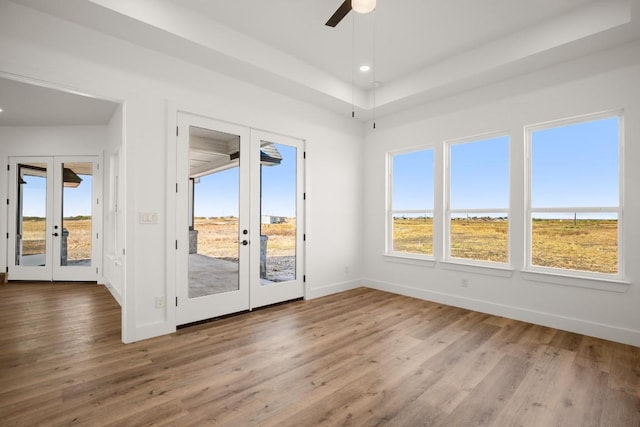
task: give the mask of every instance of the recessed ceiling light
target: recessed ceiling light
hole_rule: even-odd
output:
[[[370,66],[365,64],[366,65],[361,65],[359,68],[360,71],[362,72],[366,72],[370,71],[371,67]]]
[[[0,114],[3,110],[2,107],[1,109],[0,107]]]

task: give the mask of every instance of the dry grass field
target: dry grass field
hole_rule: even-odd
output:
[[[451,253],[452,257],[468,259],[477,259],[485,261],[508,263],[508,222],[505,220],[458,219],[451,222]]]
[[[613,274],[617,273],[618,224],[616,220],[579,220],[575,222],[570,220],[535,220],[533,224],[533,251],[532,255],[534,264],[548,267],[574,269]]]
[[[465,220],[454,220],[451,226],[451,252],[453,257],[498,262],[508,262],[507,245],[508,225],[507,221]],[[433,254],[432,240],[433,232],[433,218],[409,218],[405,219],[397,218],[394,222],[394,250],[400,252],[408,252],[429,255]]]
[[[612,274],[617,272],[617,243],[618,239],[617,220],[571,220],[536,220],[533,224],[533,249],[532,256],[534,265],[552,268],[570,269]],[[506,220],[467,219],[453,220],[451,227],[451,253],[453,257],[486,261],[508,262],[508,224]],[[403,219],[399,218],[394,221],[394,251],[428,254],[432,254],[433,223],[431,218],[421,218]]]
[[[71,261],[76,260],[91,259],[91,219],[64,219],[64,227],[69,233],[67,239],[67,259]],[[23,247],[23,255],[39,254],[44,252],[45,227],[45,223],[44,219],[25,219],[23,223],[23,235],[22,239]]]
[[[533,263],[538,266],[606,273],[617,273],[617,243],[618,237],[617,220],[535,220],[533,224]],[[451,248],[453,257],[498,262],[508,262],[507,250],[508,224],[506,220],[460,219],[451,223]],[[196,218],[195,226],[198,231],[198,252],[208,256],[232,260],[238,257],[238,224],[236,218]],[[399,219],[394,220],[394,251],[432,254],[433,223],[431,218]],[[262,234],[268,235],[267,257],[295,257],[295,223],[290,219],[281,224],[262,224]],[[91,255],[91,219],[70,220],[66,219],[64,225],[68,232],[68,260],[88,259]],[[43,249],[44,229],[44,220],[24,220],[23,247],[24,254],[41,253]]]
[[[198,232],[198,253],[213,257],[227,259],[238,259],[238,237],[239,233],[237,218],[195,218],[195,228]],[[268,236],[267,249],[267,257],[274,257],[295,256],[295,224],[291,218],[281,224],[261,224],[262,234]]]
[[[198,253],[209,256],[228,260],[237,261],[238,255],[238,223],[237,218],[195,218],[195,227],[198,231]],[[269,236],[267,247],[267,258],[295,257],[295,226],[293,219],[289,219],[283,224],[262,224],[262,233]],[[67,239],[68,261],[90,259],[91,255],[91,219],[65,219],[64,227],[69,233]],[[23,230],[23,255],[44,253],[45,225],[44,219],[25,219]]]

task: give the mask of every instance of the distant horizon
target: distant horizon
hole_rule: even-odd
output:
[[[588,215],[590,219],[617,219],[618,213],[613,211],[619,206],[619,155],[620,119],[618,115],[536,130],[532,132],[530,169],[531,173],[531,211],[534,218],[573,219],[576,208],[578,217],[583,218]],[[468,212],[471,216],[506,217],[510,202],[512,166],[510,162],[512,142],[508,134],[443,145],[450,150],[450,157],[448,184],[450,189],[449,204],[453,217],[466,216],[465,209],[486,212]],[[412,216],[423,215],[419,210],[433,211],[435,199],[435,148],[426,147],[422,150],[399,153],[393,156],[393,167],[392,210],[399,215]],[[595,212],[578,212],[585,208],[595,208]],[[564,210],[561,212],[547,212],[550,210]],[[404,211],[415,211],[409,214]]]
[[[64,214],[64,218],[83,216],[91,216],[92,212],[91,193],[92,195],[93,176],[80,174],[82,181],[77,187],[63,187]],[[42,200],[46,200],[46,178],[37,176],[23,175],[24,184],[20,184],[23,188],[23,205],[22,214],[23,218],[30,217],[37,217],[44,218],[46,215],[46,204],[42,204]]]
[[[281,163],[270,166],[261,166],[262,187],[261,192],[261,215],[278,216],[292,218],[296,216],[296,147],[280,144],[274,144],[282,157]],[[238,217],[240,199],[239,194],[239,166],[201,177],[195,185],[194,210],[194,217],[209,217],[222,218],[232,216]]]
[[[618,218],[612,217],[579,217],[575,218],[572,216],[566,216],[564,217],[535,217],[531,219],[534,221],[588,221],[618,221]],[[479,220],[485,219],[509,221],[509,217],[504,215],[500,216],[474,215],[465,216],[462,214],[455,214],[459,216],[452,217],[452,220]],[[394,214],[393,219],[414,220],[433,220],[433,216],[414,216],[399,214]]]
[[[557,209],[567,207],[619,207],[619,116],[612,116],[589,121],[537,130],[532,133],[531,188],[531,206],[535,218],[559,219],[573,217],[574,212],[536,212],[536,209]],[[510,136],[502,136],[452,145],[451,190],[451,208],[462,212],[466,209],[508,209],[510,202]],[[434,149],[426,149],[394,156],[393,210],[434,210]],[[296,216],[296,148],[281,144],[275,144],[282,155],[282,162],[278,165],[262,167],[262,183],[261,214],[291,218]],[[239,215],[239,169],[234,168],[200,178],[194,202],[194,216],[207,218],[220,218]],[[91,216],[92,175],[81,175],[83,180],[77,188],[63,188],[64,218]],[[23,187],[23,217],[45,218],[46,178],[25,175]],[[587,219],[617,219],[617,212],[578,212],[579,217]],[[503,211],[494,216],[506,216]],[[453,216],[467,215],[459,212]]]

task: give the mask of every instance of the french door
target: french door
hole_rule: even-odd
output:
[[[80,157],[9,157],[8,250],[8,276],[10,280],[79,281],[97,281],[101,258],[100,231],[99,195],[98,156]]]
[[[232,124],[180,113],[178,117],[177,158],[178,187],[176,214],[177,235],[176,288],[177,301],[176,320],[179,325],[250,309],[303,296],[303,141],[273,135]]]
[[[304,291],[303,261],[304,249],[304,141],[260,131],[253,130],[251,135],[253,153],[259,166],[253,175],[252,189],[254,236],[259,236],[260,244],[251,245],[251,272],[250,295],[251,309],[303,297]]]

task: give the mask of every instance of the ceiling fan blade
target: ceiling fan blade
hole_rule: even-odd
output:
[[[345,0],[342,4],[336,11],[329,19],[326,23],[326,26],[334,27],[352,10],[351,4],[351,0]]]

